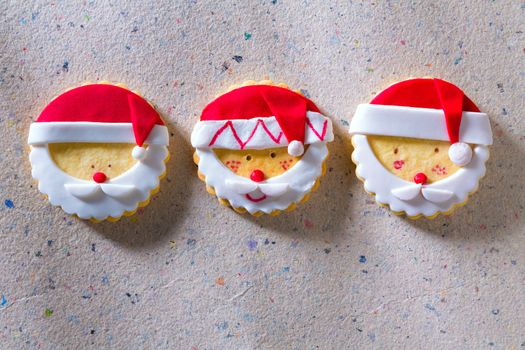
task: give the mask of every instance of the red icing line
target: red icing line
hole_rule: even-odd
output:
[[[259,198],[254,198],[256,199],[252,198],[249,194],[245,194],[246,198],[253,202],[258,203],[256,202],[260,202],[266,199],[267,197],[268,196],[264,195],[263,196]]]
[[[281,131],[276,139],[274,136],[271,132],[266,125],[263,120],[259,119],[256,127],[256,129],[260,122],[261,123],[263,128],[273,141],[278,144],[280,143],[280,140],[283,134]],[[249,141],[248,139],[247,142]]]
[[[261,119],[259,119],[256,124],[256,125],[247,139],[244,141],[241,140],[236,131],[232,121],[228,121],[220,128],[217,131],[210,142],[208,146],[209,147],[213,146],[217,139],[223,132],[225,130],[229,127],[232,131],[234,137],[238,143],[242,150],[246,145],[246,144],[250,142],[258,128],[261,123],[265,131],[273,141],[278,145],[283,134],[281,131],[277,137],[272,134],[265,124],[265,122]]]
[[[323,125],[323,129],[321,135],[318,132],[313,126],[309,119],[310,118],[306,118],[306,122],[309,127],[319,139],[321,141],[323,141],[325,136],[326,136],[327,126],[327,120],[324,121]]]
[[[201,115],[200,121],[215,120],[249,119],[274,116],[289,142],[296,140],[304,142],[304,127],[306,116],[306,111],[320,112],[316,105],[311,101],[305,97],[288,89],[275,86],[261,85],[254,85],[238,88],[220,96],[205,107]]]

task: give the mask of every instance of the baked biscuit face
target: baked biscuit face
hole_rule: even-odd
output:
[[[220,202],[233,208],[239,212],[248,212],[253,215],[271,214],[275,215],[284,210],[291,210],[299,203],[307,199],[309,193],[317,187],[320,178],[324,173],[324,163],[328,155],[326,143],[333,140],[332,124],[330,120],[323,116],[312,101],[284,86],[265,81],[260,83],[248,82],[220,96],[205,108],[192,134],[192,145],[196,148],[194,159],[199,169],[199,177],[205,182],[210,193],[217,196]]]
[[[233,172],[237,175],[250,179],[255,170],[260,170],[267,179],[281,175],[285,172],[290,169],[301,160],[302,156],[291,156],[284,146],[279,148],[271,148],[263,150],[241,150],[215,149],[214,152],[221,162]]]
[[[365,190],[376,197],[378,203],[388,206],[397,214],[405,214],[412,218],[427,217],[432,218],[442,213],[448,214],[457,206],[465,204],[469,195],[477,190],[479,181],[485,175],[485,164],[489,156],[488,146],[492,144],[492,133],[488,116],[480,112],[476,105],[458,88],[452,84],[439,79],[417,78],[396,83],[379,94],[368,104],[359,105],[350,127],[354,149],[352,159],[357,166],[356,174],[364,182]]]
[[[130,169],[136,164],[137,160],[133,158],[132,153],[134,145],[123,143],[50,143],[48,147],[49,152],[54,162],[61,170],[75,178],[86,180],[92,180],[93,174],[98,172],[103,173],[109,178],[113,179],[121,175]]]
[[[416,173],[425,173],[427,177],[427,183],[432,183],[446,178],[452,175],[461,168],[461,167],[451,161],[448,155],[449,142],[443,141],[420,139],[401,137],[388,137],[384,136],[370,135],[368,141],[376,157],[387,170],[399,177],[407,181],[412,181]]]
[[[70,90],[59,96],[47,105],[35,122],[30,126],[29,141],[31,148],[30,158],[33,176],[39,183],[38,188],[49,200],[53,205],[61,206],[67,213],[76,215],[83,219],[117,221],[121,216],[133,214],[138,207],[147,205],[151,195],[158,191],[160,178],[165,174],[165,163],[169,156],[167,147],[169,138],[167,129],[156,110],[141,96],[121,86],[106,84],[88,84]]]

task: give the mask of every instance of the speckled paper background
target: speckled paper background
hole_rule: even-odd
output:
[[[403,349],[525,349],[525,139],[525,2],[512,0],[396,1],[244,1],[220,3],[196,0],[176,2],[39,1],[2,1],[0,5],[0,235],[0,349]],[[413,221],[393,216],[365,193],[350,161],[351,146],[346,131],[357,104],[366,101],[390,83],[413,76],[435,76],[455,82],[490,116],[495,136],[486,178],[468,204],[449,218]],[[124,83],[141,92],[157,106],[170,126],[172,158],[160,193],[136,217],[116,223],[93,224],[70,217],[41,198],[31,179],[26,142],[29,125],[53,96],[81,82],[104,80]],[[242,216],[218,204],[197,178],[188,137],[203,106],[231,84],[266,77],[304,90],[334,122],[337,140],[330,145],[329,170],[320,187],[308,203],[292,213],[275,218]]]

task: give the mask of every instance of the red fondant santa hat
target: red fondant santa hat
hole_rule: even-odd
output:
[[[451,143],[449,150],[449,157],[455,163],[461,166],[467,165],[472,157],[472,150],[468,144],[492,145],[492,133],[488,116],[480,112],[477,106],[457,87],[450,83],[439,79],[423,78],[416,78],[397,83],[384,90],[372,100],[370,104],[363,104],[359,105],[350,125],[350,134],[395,136],[447,141]]]
[[[198,148],[253,149],[261,149],[287,146],[289,154],[293,156],[300,156],[304,151],[304,144],[333,141],[332,125],[330,120],[322,115],[316,105],[305,97],[288,89],[275,86],[261,85],[254,85],[239,88],[222,95],[206,106],[192,133],[191,140],[193,147]]]
[[[168,145],[169,139],[168,131],[158,113],[146,100],[129,90],[114,85],[104,84],[91,84],[72,89],[60,95],[47,105],[35,122],[31,124],[28,141],[30,145],[66,142],[121,143],[133,143],[137,145],[132,152],[134,158],[141,159],[145,157],[145,151],[144,144]]]

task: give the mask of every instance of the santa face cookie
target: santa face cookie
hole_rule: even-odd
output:
[[[306,200],[309,193],[315,189],[324,171],[324,162],[329,154],[326,143],[333,140],[332,124],[330,120],[322,115],[314,103],[300,94],[281,86],[276,86],[267,81],[263,83],[243,86],[222,95],[205,107],[191,137],[192,144],[196,149],[194,160],[198,164],[200,178],[205,181],[209,192],[217,196],[222,203],[231,206],[238,212],[248,211],[251,215],[271,214],[275,215],[284,210],[291,210],[300,202]]]
[[[168,131],[156,110],[142,97],[123,87],[109,84],[89,84],[72,89],[60,95],[44,108],[37,120],[30,125],[29,143],[31,147],[30,160],[32,168],[32,175],[38,182],[38,189],[49,198],[51,204],[60,206],[69,214],[74,214],[83,219],[101,220],[108,219],[114,221],[124,215],[132,215],[139,206],[145,206],[148,202],[151,194],[158,190],[159,180],[165,173],[165,163],[168,157]]]
[[[488,146],[492,144],[492,133],[488,116],[480,112],[476,105],[457,87],[443,80],[427,78],[417,78],[396,83],[380,93],[368,104],[359,105],[350,126],[354,148],[352,159],[357,164],[356,174],[364,183],[366,191],[374,195],[378,203],[389,206],[396,214],[405,214],[413,219],[422,216],[431,218],[443,213],[450,213],[454,207],[465,203],[469,195],[477,190],[479,181],[485,174],[485,164],[489,156]]]

